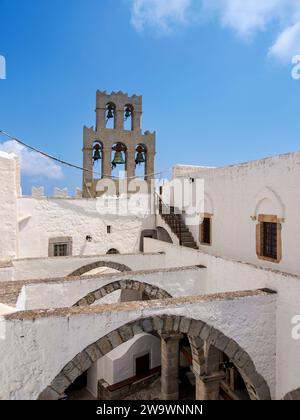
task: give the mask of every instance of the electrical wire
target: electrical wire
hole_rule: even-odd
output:
[[[0,134],[1,134],[6,137],[13,141],[14,141],[33,151],[46,157],[63,165],[64,165],[95,175],[102,177],[102,174],[99,173],[77,165],[71,163],[53,156],[34,147],[29,145],[17,138],[10,135],[2,130],[0,130]],[[110,175],[103,174],[103,177],[107,178],[118,179],[131,179],[144,178],[144,176],[136,176],[122,178]],[[170,169],[156,173],[150,174],[146,174],[145,177],[149,178],[154,176],[161,175],[165,173],[169,173],[172,169],[171,167]]]

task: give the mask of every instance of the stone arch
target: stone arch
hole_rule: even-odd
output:
[[[67,277],[71,277],[80,276],[93,270],[98,268],[105,267],[114,269],[121,272],[129,272],[133,270],[127,266],[126,265],[111,261],[96,261],[98,262],[91,263],[80,268],[76,270],[67,276]]]
[[[73,306],[86,306],[94,304],[98,300],[105,296],[118,290],[135,290],[146,296],[148,300],[156,300],[172,298],[170,294],[164,290],[160,288],[150,284],[137,281],[129,280],[120,280],[109,284],[102,287],[90,293],[80,300]]]
[[[107,252],[106,255],[119,255],[120,253],[118,249],[114,248],[110,248]]]
[[[157,239],[164,242],[173,244],[173,241],[170,235],[166,229],[164,227],[158,226],[157,229]]]
[[[283,400],[300,400],[300,388],[297,389],[288,393],[284,396]]]
[[[220,331],[201,321],[180,316],[168,315],[162,315],[148,318],[141,318],[135,321],[128,323],[113,331],[86,347],[82,352],[78,354],[65,366],[61,370],[51,383],[38,397],[39,400],[55,400],[59,398],[71,384],[81,375],[85,372],[99,359],[123,343],[128,341],[136,335],[144,332],[150,334],[187,334],[191,343],[195,343],[198,339],[198,344],[202,340],[214,345],[216,349],[224,352],[234,363],[238,368],[242,375],[248,390],[251,390],[250,397],[254,400],[271,400],[269,388],[265,380],[257,371],[249,355],[233,340],[226,336]],[[192,352],[196,348],[192,346]]]
[[[265,213],[268,214],[277,214],[278,218],[285,219],[285,206],[283,201],[279,195],[270,187],[265,187],[256,195],[255,200],[256,206],[255,206],[253,215],[255,219],[261,214]],[[262,210],[263,206],[267,204],[267,201],[271,203],[272,210],[266,210],[268,211]]]

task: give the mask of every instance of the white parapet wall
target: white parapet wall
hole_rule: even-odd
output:
[[[146,267],[148,269],[167,268],[165,261],[165,255],[162,253],[143,253],[138,254],[132,253],[126,254],[106,255],[97,255],[77,257],[42,258],[16,259],[8,263],[3,263],[0,267],[0,282],[7,281],[17,281],[37,279],[47,279],[70,276],[75,271],[85,268],[85,273],[91,270],[89,266],[99,262],[116,263],[128,267],[130,271],[142,270]]]
[[[117,290],[125,290],[125,287],[133,288],[133,282],[140,283],[141,287],[146,284],[159,289],[170,297],[193,296],[204,293],[205,287],[205,268],[193,267],[186,267],[181,269],[165,269],[149,270],[111,274],[98,275],[68,279],[54,279],[50,281],[32,282],[28,281],[22,286],[18,286],[15,298],[17,310],[49,309],[54,308],[69,307],[74,305],[91,294],[95,295],[95,302],[100,301],[104,295],[105,297]],[[110,289],[104,287],[112,284],[116,285]],[[104,288],[102,295],[97,292]],[[0,296],[0,303],[7,303],[2,301]],[[11,290],[8,297],[11,299]],[[1,285],[5,288],[5,282]]]

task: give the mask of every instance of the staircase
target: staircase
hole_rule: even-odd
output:
[[[159,197],[159,213],[163,219],[171,229],[174,234],[178,237],[180,246],[182,246],[194,249],[199,249],[191,233],[187,227],[184,221],[182,216],[179,211],[176,211],[175,207],[172,207],[165,205]]]

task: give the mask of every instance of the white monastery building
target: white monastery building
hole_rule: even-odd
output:
[[[56,190],[53,197],[46,197],[42,188],[34,188],[30,197],[21,194],[19,160],[14,154],[0,153],[0,399],[19,400],[95,399],[236,400],[300,400],[300,261],[298,239],[300,235],[300,152],[219,168],[178,165],[173,168],[173,178],[157,188],[155,181],[156,134],[141,130],[142,97],[119,92],[110,94],[97,91],[96,127],[84,128],[83,143],[83,186],[72,198],[66,190]],[[195,198],[195,201],[182,200],[182,196]],[[123,169],[127,176],[118,182]],[[129,189],[124,189],[124,181],[129,182]]]

